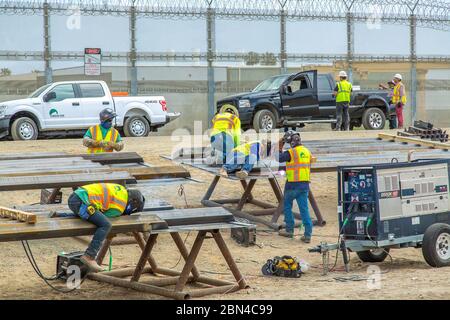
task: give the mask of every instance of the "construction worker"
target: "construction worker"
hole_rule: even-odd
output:
[[[97,226],[92,240],[84,254],[80,259],[83,263],[87,265],[91,271],[98,272],[104,270],[96,263],[96,257],[104,240],[105,240],[111,229],[111,223],[108,218],[112,218],[131,214],[135,212],[141,212],[144,207],[145,199],[139,190],[127,189],[123,185],[108,183],[97,183],[83,186],[77,189],[69,196],[68,205],[73,214],[68,215],[76,216]],[[67,214],[55,214],[51,217],[61,217],[68,216]]]
[[[236,172],[236,176],[240,179],[245,179],[249,174],[252,170],[255,164],[261,159],[266,157],[270,155],[271,147],[271,141],[255,141],[242,144],[232,150],[230,155],[227,156],[228,162],[224,165],[222,167],[219,174],[227,178],[228,174]]]
[[[388,96],[389,100],[388,102],[390,106],[390,108],[395,108],[392,103],[393,92],[395,85],[394,81],[392,80],[390,81],[388,81],[387,86],[381,83],[379,84],[379,88],[385,90],[389,90]],[[396,129],[397,127],[397,116],[395,115],[396,116],[391,116],[389,119],[389,129]]]
[[[284,210],[286,229],[280,231],[279,235],[286,237],[293,238],[294,234],[295,222],[294,216],[292,210],[294,199],[297,202],[300,212],[304,229],[304,234],[301,238],[301,242],[310,243],[311,239],[313,226],[308,207],[308,201],[310,178],[310,170],[312,157],[310,151],[301,144],[300,134],[297,132],[290,131],[281,138],[278,145],[279,153],[275,156],[280,163],[286,162],[286,176],[287,180],[284,191]],[[288,150],[283,152],[283,148],[286,141],[291,146]]]
[[[335,130],[340,131],[343,123],[344,124],[344,128],[347,132],[349,130],[350,126],[349,105],[351,100],[352,84],[347,81],[347,74],[344,70],[339,72],[340,81],[336,85],[333,95],[335,96],[336,100],[336,126]]]
[[[241,125],[238,115],[233,112],[231,107],[224,112],[216,114],[212,121],[213,126],[210,139],[211,143],[211,156],[207,157],[207,162],[209,165],[226,163],[226,158],[233,148],[237,147],[240,143]]]
[[[108,108],[102,110],[99,115],[100,119],[100,124],[90,127],[85,134],[83,140],[83,145],[88,148],[88,153],[94,153],[113,152],[113,150],[120,151],[122,150],[124,146],[121,137],[119,133],[113,126],[112,122],[116,115],[112,109]]]
[[[400,129],[403,128],[404,123],[403,114],[403,108],[406,103],[407,99],[406,98],[406,91],[404,86],[402,82],[402,75],[400,74],[395,74],[393,81],[395,84],[395,86],[393,90],[392,100],[392,104],[394,104],[397,117],[398,125],[397,127]]]

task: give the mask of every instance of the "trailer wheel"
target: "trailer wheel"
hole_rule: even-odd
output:
[[[386,258],[388,255],[390,249],[388,248],[378,248],[380,249],[376,249],[370,250],[357,252],[357,254],[361,261],[366,262],[383,262]]]
[[[424,235],[422,248],[422,252],[425,260],[430,266],[435,267],[441,267],[450,265],[450,225],[442,223],[436,223],[427,228]]]

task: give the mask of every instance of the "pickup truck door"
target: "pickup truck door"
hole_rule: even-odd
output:
[[[45,127],[49,129],[66,129],[77,128],[83,120],[83,114],[80,108],[80,99],[78,98],[73,84],[59,84],[50,89],[44,96],[47,96],[53,94],[53,97],[47,101],[43,101],[43,115]]]
[[[301,72],[290,78],[285,82],[281,88],[281,92],[280,93],[282,102],[283,114],[288,118],[308,118],[317,117],[320,115],[317,85],[317,71],[304,71],[306,72]]]
[[[322,118],[336,118],[336,106],[335,97],[333,96],[335,84],[335,82],[330,75],[326,74],[318,74],[318,86],[319,104],[320,114]]]
[[[107,89],[103,87],[101,83],[95,82],[90,83],[80,83],[76,84],[76,89],[80,97],[81,109],[83,111],[84,117],[82,124],[82,128],[87,128],[91,126],[99,123],[99,115],[102,110],[106,108],[110,108],[114,110],[112,99]]]

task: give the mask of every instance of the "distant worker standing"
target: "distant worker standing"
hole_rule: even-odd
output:
[[[351,100],[352,84],[347,81],[347,75],[345,71],[340,71],[339,73],[340,81],[337,83],[333,94],[336,98],[336,126],[335,130],[340,131],[343,123],[344,124],[344,128],[347,132],[349,130],[350,126],[349,105]]]
[[[226,158],[233,148],[237,147],[240,143],[241,127],[241,123],[239,117],[229,108],[224,112],[216,114],[212,121],[213,126],[210,139],[212,151],[211,156],[207,160],[208,164],[222,164],[226,163]]]
[[[286,176],[287,180],[284,191],[284,210],[286,229],[279,232],[279,235],[286,237],[293,238],[294,234],[295,221],[292,209],[294,200],[296,200],[299,208],[303,226],[305,230],[301,240],[306,243],[310,243],[311,239],[313,226],[308,207],[308,201],[310,178],[310,172],[312,156],[309,150],[301,144],[300,133],[290,131],[281,138],[278,146],[279,152],[277,157],[279,162],[286,162]],[[285,142],[289,143],[291,148],[283,152],[283,147]]]
[[[404,123],[403,114],[403,108],[406,103],[407,99],[406,98],[406,91],[404,86],[402,82],[402,75],[400,74],[395,74],[393,81],[394,81],[395,85],[394,90],[393,88],[392,102],[395,106],[396,113],[397,117],[398,126],[396,127],[400,129],[403,128]]]
[[[113,120],[116,116],[112,109],[107,108],[101,111],[99,115],[100,119],[100,124],[90,127],[85,134],[83,140],[83,145],[88,148],[88,153],[94,153],[113,152],[113,150],[120,151],[122,150],[124,146],[120,135],[118,131],[114,128],[112,124]]]

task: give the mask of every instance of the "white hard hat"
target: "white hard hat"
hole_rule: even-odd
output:
[[[397,74],[394,75],[394,78],[396,78],[400,80],[402,80],[402,75],[397,73]]]
[[[339,73],[339,77],[347,77],[347,73],[344,71],[340,71]]]

